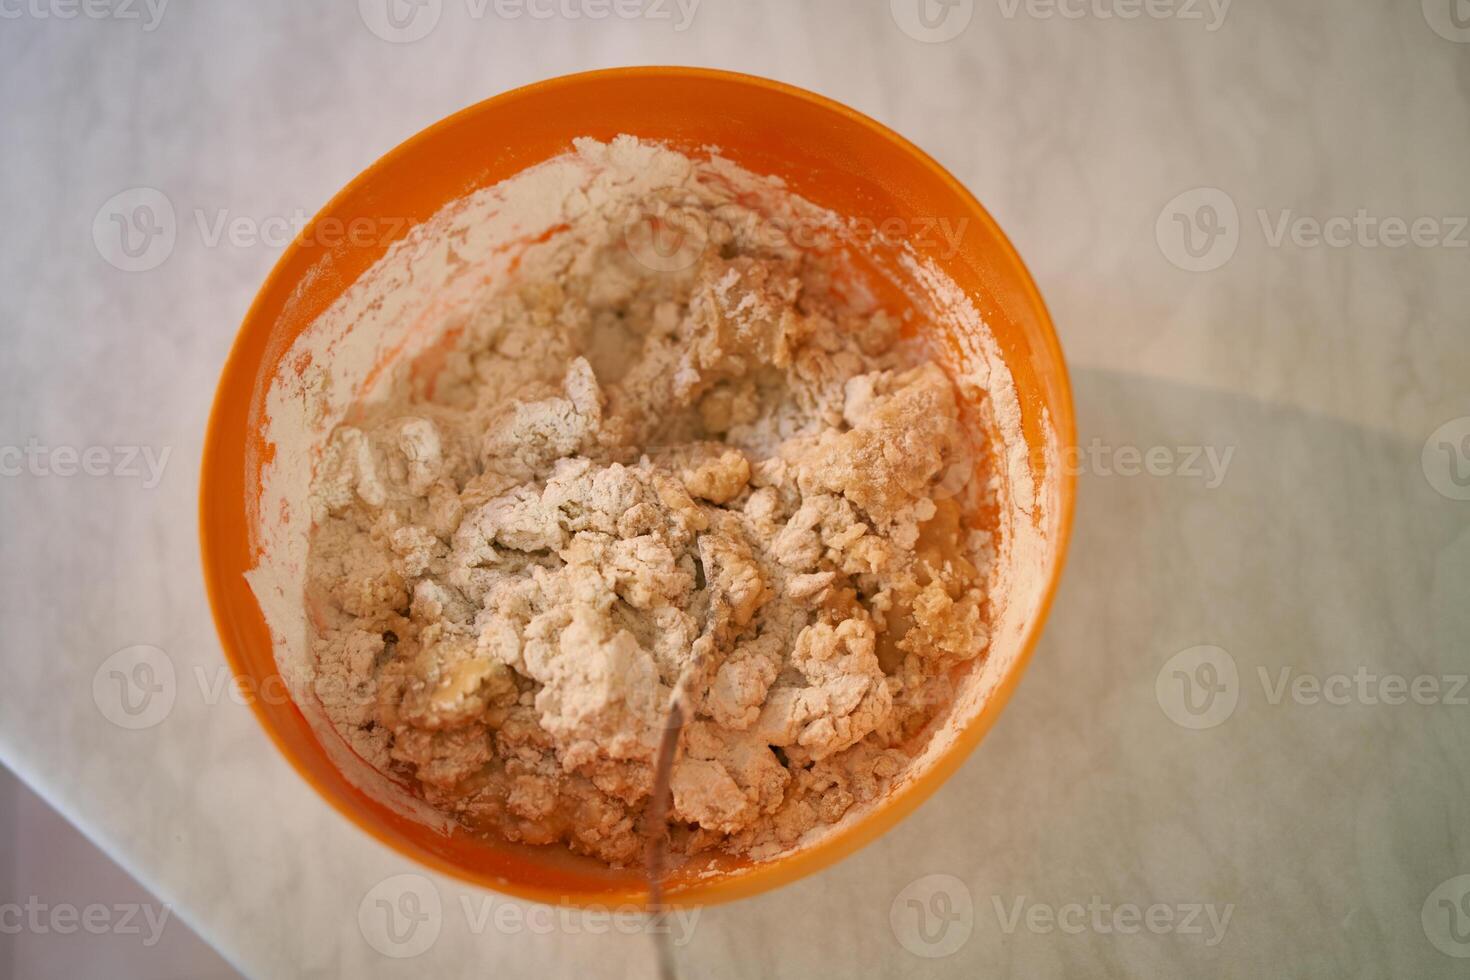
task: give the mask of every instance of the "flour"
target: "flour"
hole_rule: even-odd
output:
[[[468,829],[536,844],[560,843],[618,866],[637,861],[661,729],[675,685],[685,677],[693,705],[671,781],[673,848],[772,857],[862,809],[907,775],[953,704],[955,671],[985,653],[997,610],[997,530],[980,519],[1001,483],[986,440],[968,430],[952,379],[862,295],[835,287],[831,264],[784,241],[779,228],[795,214],[810,226],[837,222],[768,179],[624,137],[607,144],[579,140],[575,152],[448,208],[346,294],[294,351],[295,378],[276,378],[268,402],[272,433],[300,426],[268,474],[263,510],[276,500],[286,519],[261,522],[263,567],[251,578],[275,630],[284,674],[362,762],[352,772],[382,798],[411,795]],[[961,377],[1005,414],[1015,397],[994,361],[986,378]],[[310,536],[299,513],[309,500]]]

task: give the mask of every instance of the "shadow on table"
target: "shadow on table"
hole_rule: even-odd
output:
[[[1285,406],[1121,373],[1083,370],[1074,375],[1081,448],[1077,520],[1064,581],[1030,670],[997,729],[923,819],[938,841],[1003,870],[1010,892],[1060,902],[1101,894],[1119,902],[1231,902],[1237,907],[1226,940],[1208,950],[1180,935],[1163,937],[1180,960],[1156,958],[1113,934],[1070,945],[1051,936],[1047,955],[1081,971],[1101,952],[1120,973],[1228,960],[1234,973],[1452,975],[1455,963],[1430,945],[1419,917],[1426,897],[1443,879],[1470,869],[1470,691],[1463,686],[1470,621],[1470,504],[1437,493],[1420,463],[1422,446]],[[996,836],[971,844],[977,810]]]

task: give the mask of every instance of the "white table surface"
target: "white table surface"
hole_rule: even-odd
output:
[[[970,185],[1012,236],[1047,297],[1072,368],[1085,455],[1068,573],[1033,665],[996,728],[956,777],[912,818],[855,857],[777,893],[703,912],[677,959],[687,975],[726,977],[840,975],[1465,977],[1470,946],[1470,814],[1470,691],[1456,688],[1467,667],[1470,572],[1470,421],[1430,437],[1470,408],[1470,33],[1465,0],[1262,3],[1129,6],[1129,0],[1063,0],[1066,17],[1041,0],[959,0],[926,34],[910,1],[699,2],[685,31],[672,19],[504,16],[521,6],[430,0],[418,16],[440,19],[423,39],[392,44],[367,29],[376,2],[181,2],[139,19],[71,17],[66,0],[6,2],[0,22],[0,446],[92,447],[101,476],[65,475],[67,454],[1,455],[0,500],[0,756],[249,976],[649,976],[653,959],[644,935],[590,935],[587,922],[478,917],[489,894],[428,874],[441,907],[432,944],[415,959],[383,955],[363,934],[385,878],[418,872],[332,812],[277,754],[247,708],[217,696],[223,661],[200,582],[194,517],[199,449],[213,386],[239,321],[280,247],[211,237],[222,214],[255,228],[314,209],[384,150],[457,108],[525,82],[585,68],[636,63],[695,63],[765,74],[831,95],[900,130]],[[175,211],[176,242],[156,269],[127,273],[104,261],[110,197],[136,186],[162,191]],[[154,725],[127,731],[105,713],[109,655],[138,644],[159,648],[176,671],[172,709]],[[1198,646],[1216,646],[1217,701],[1200,717],[1181,712],[1182,678],[1209,680]],[[130,471],[119,445],[170,451],[158,485]],[[1195,475],[1191,446],[1232,453],[1222,473]],[[1339,217],[1332,246],[1290,221]],[[1221,937],[1204,913],[1185,928],[1192,904],[1230,917]],[[1396,676],[1433,704],[1396,703]],[[1418,243],[1382,245],[1420,217]],[[1184,251],[1180,219],[1194,222],[1197,260]],[[1154,446],[1154,473],[1124,474]]]

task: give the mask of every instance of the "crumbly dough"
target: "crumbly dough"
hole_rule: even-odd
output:
[[[562,844],[617,866],[638,862],[655,753],[674,685],[690,662],[704,665],[672,778],[671,846],[769,858],[880,794],[911,758],[927,724],[946,704],[955,670],[985,651],[990,540],[973,507],[978,460],[945,373],[903,340],[893,319],[843,296],[822,259],[745,236],[725,204],[682,202],[682,220],[699,220],[701,234],[686,266],[643,262],[625,234],[628,213],[613,209],[488,298],[431,365],[403,371],[395,395],[336,430],[317,469],[307,598],[315,629],[316,693],[331,720],[366,760],[473,830],[536,844]]]

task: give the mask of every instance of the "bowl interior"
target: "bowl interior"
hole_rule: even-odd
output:
[[[265,696],[282,689],[264,616],[243,574],[255,564],[247,522],[271,453],[259,422],[266,389],[292,342],[401,236],[449,202],[568,150],[574,137],[610,138],[623,133],[664,141],[695,155],[717,146],[721,154],[755,173],[779,175],[794,192],[928,258],[962,289],[988,326],[1014,381],[1028,455],[1021,463],[1046,487],[1041,582],[1004,673],[941,759],[878,806],[809,847],[775,861],[756,864],[726,860],[686,871],[670,885],[670,899],[680,903],[716,902],[764,890],[827,864],[879,835],[933,791],[975,745],[1007,699],[1036,638],[1060,570],[1071,516],[1072,482],[1054,463],[1073,440],[1070,396],[1062,358],[1042,302],[1018,257],[990,217],[954,179],[920,151],[864,116],[811,94],[753,77],[685,68],[642,68],[589,73],[546,81],[475,105],[415,136],[362,173],[320,212],[274,268],[244,321],[220,382],[206,440],[201,503],[201,532],[205,577],[223,646],[262,723],[286,756],[328,801],[381,841],[424,864],[474,882],[531,899],[577,904],[643,901],[644,885],[636,871],[613,872],[558,851],[490,843],[466,834],[441,834],[378,803],[349,782],[328,757],[307,720],[289,698]],[[882,247],[867,255],[882,280],[913,283],[900,248]],[[380,230],[367,241],[329,231],[354,228],[354,222]],[[948,329],[933,337],[937,344],[964,347],[967,339]],[[406,220],[397,232],[380,234],[385,214]],[[902,303],[901,288],[884,298]]]

